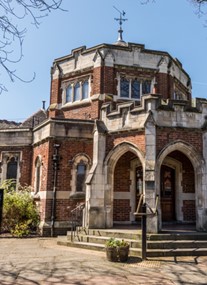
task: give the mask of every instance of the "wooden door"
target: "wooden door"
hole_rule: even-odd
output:
[[[161,203],[162,217],[162,221],[171,221],[175,220],[175,170],[167,166],[163,165],[161,168]]]

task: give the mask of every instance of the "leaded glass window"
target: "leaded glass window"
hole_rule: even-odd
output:
[[[142,82],[142,94],[149,94],[151,91],[151,81],[147,80],[146,80]]]
[[[120,97],[124,97],[129,98],[129,87],[130,85],[129,82],[130,84],[129,80],[128,80],[124,78],[122,78],[120,84]]]
[[[134,80],[132,80],[131,87],[131,97],[134,99],[140,99],[140,82],[136,79]]]

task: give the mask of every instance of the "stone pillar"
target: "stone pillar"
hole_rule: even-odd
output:
[[[156,127],[154,123],[152,115],[148,118],[145,128],[146,150],[145,174],[144,177],[145,185],[144,189],[145,201],[148,206],[154,211],[155,211],[156,194],[155,179],[155,171],[156,149]],[[149,215],[151,216],[147,216],[147,232],[152,233],[157,233],[158,231],[158,216],[154,215],[155,216]],[[147,209],[147,213],[150,213],[149,209]]]
[[[86,189],[86,226],[89,228],[105,228],[105,196],[103,169],[103,163],[105,156],[105,150],[106,140],[104,132],[99,124],[101,123],[97,121],[96,123],[96,127],[94,131],[93,159],[93,164],[86,181],[87,186]]]
[[[203,134],[203,155],[205,163],[203,165],[199,170],[196,170],[196,186],[197,190],[196,201],[196,206],[197,211],[196,216],[197,221],[196,224],[197,230],[202,231],[207,231],[207,214],[206,216],[207,208],[207,129]]]

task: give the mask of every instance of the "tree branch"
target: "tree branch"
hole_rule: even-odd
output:
[[[10,66],[19,62],[20,62],[23,56],[23,41],[27,31],[25,27],[21,28],[23,20],[27,17],[31,19],[32,22],[37,28],[40,24],[39,19],[45,17],[54,10],[58,9],[62,10],[61,5],[63,0],[0,0],[0,66],[7,74],[12,82],[16,79],[25,82],[30,82],[34,80],[35,74],[33,76],[31,80],[27,81],[21,78],[17,73],[16,69],[9,68]],[[3,83],[0,83],[0,93],[7,90]]]

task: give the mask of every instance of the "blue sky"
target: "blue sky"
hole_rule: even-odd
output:
[[[31,79],[35,71],[37,77],[33,82],[26,84],[16,80],[14,83],[10,82],[6,74],[0,74],[0,81],[4,83],[9,91],[0,94],[0,119],[20,121],[24,120],[42,107],[42,100],[46,100],[46,107],[49,107],[50,85],[50,69],[54,59],[71,53],[71,50],[85,44],[87,48],[103,43],[114,43],[117,39],[118,23],[113,19],[120,16],[113,6],[125,11],[128,20],[123,25],[123,37],[125,41],[144,44],[147,49],[161,50],[169,52],[172,56],[178,58],[182,63],[184,68],[191,77],[193,86],[193,97],[198,97],[207,98],[207,28],[204,27],[206,17],[199,18],[195,13],[195,8],[189,4],[188,0],[156,0],[156,3],[152,3],[147,5],[141,5],[139,0],[106,0],[102,1],[92,0],[75,0],[77,1],[63,0],[63,6],[68,12],[55,11],[47,17],[41,20],[41,26],[37,29],[32,25],[29,25],[29,19],[26,20],[27,28],[27,33],[24,43],[23,49],[24,57],[15,67],[19,75],[26,80]]]

